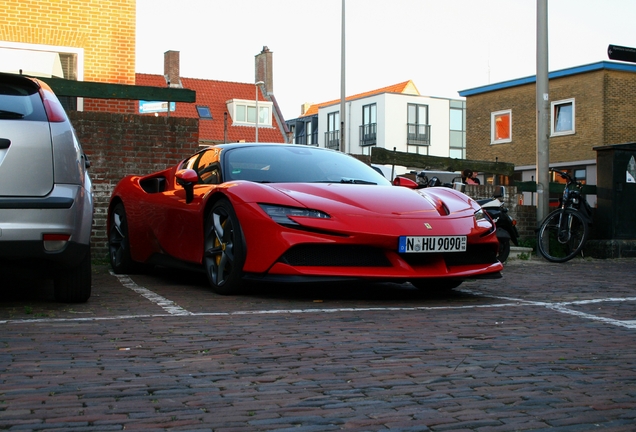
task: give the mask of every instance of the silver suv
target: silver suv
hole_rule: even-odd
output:
[[[90,240],[94,208],[91,182],[87,172],[89,163],[77,139],[73,128],[60,102],[48,85],[37,79],[19,75],[0,73],[0,266],[20,271],[42,270],[42,274],[53,279],[56,300],[63,302],[87,302],[91,293],[91,267]]]

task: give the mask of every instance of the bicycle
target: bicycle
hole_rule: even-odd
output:
[[[556,173],[567,182],[566,183],[560,202],[559,208],[550,213],[543,221],[538,229],[537,246],[538,252],[546,259],[551,262],[562,263],[568,261],[581,252],[588,237],[592,220],[592,210],[585,198],[581,193],[582,183],[578,181],[567,173],[554,169],[549,170]]]

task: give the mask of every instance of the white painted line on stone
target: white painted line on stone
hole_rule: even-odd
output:
[[[636,297],[630,297],[618,298],[614,297],[598,299],[592,299],[553,303],[524,300],[505,296],[495,296],[475,291],[467,290],[460,291],[470,294],[485,296],[498,299],[518,302],[518,304],[535,305],[545,307],[563,313],[579,317],[585,319],[598,321],[617,326],[625,327],[631,329],[636,329],[636,320],[617,320],[599,316],[567,308],[566,306],[594,304],[605,302],[615,302],[636,301]]]
[[[122,285],[136,292],[162,308],[172,315],[190,315],[192,314],[175,303],[147,289],[136,284],[129,276],[116,274],[111,271],[110,274],[116,277]]]
[[[210,312],[192,313],[182,308],[172,301],[136,284],[128,275],[117,275],[111,272],[113,276],[117,277],[122,285],[138,293],[164,309],[169,314],[149,314],[106,317],[60,318],[27,319],[11,320],[0,320],[0,324],[24,323],[63,322],[74,322],[167,317],[176,315],[197,317],[202,316],[231,316],[293,314],[319,314],[348,312],[419,311],[453,310],[532,306],[544,307],[558,312],[575,316],[585,319],[598,321],[631,329],[636,329],[636,320],[615,320],[569,309],[565,306],[610,302],[636,301],[636,297],[594,299],[552,303],[548,302],[527,300],[504,296],[497,296],[468,289],[457,290],[468,294],[482,296],[506,301],[506,303],[478,305],[422,307],[382,307],[360,308],[335,308],[323,309],[319,308],[301,309],[281,309],[227,312]]]
[[[562,313],[568,314],[579,317],[585,319],[603,322],[606,323],[617,326],[625,327],[631,329],[636,329],[636,321],[623,321],[594,315],[570,309],[566,308],[561,305],[556,304],[547,306],[549,308]]]

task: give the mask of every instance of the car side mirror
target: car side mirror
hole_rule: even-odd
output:
[[[82,154],[82,156],[84,159],[84,164],[86,169],[89,169],[91,165],[91,163],[87,155],[86,154]]]
[[[398,176],[394,178],[393,183],[394,186],[400,186],[409,188],[414,189],[418,188],[418,183],[410,179],[405,177]]]
[[[193,190],[194,186],[198,181],[198,175],[195,170],[189,169],[183,169],[176,172],[175,175],[177,184],[183,187],[186,193],[186,205],[193,201]]]

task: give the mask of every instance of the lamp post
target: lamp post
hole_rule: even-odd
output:
[[[259,119],[258,94],[258,90],[259,86],[263,85],[265,83],[263,81],[259,81],[255,83],[255,93],[256,109],[256,113],[255,134],[255,142],[258,143],[258,137]]]

